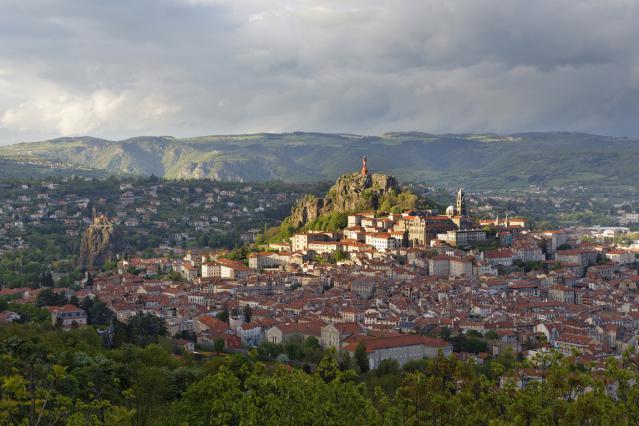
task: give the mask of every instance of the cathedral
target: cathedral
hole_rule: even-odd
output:
[[[470,217],[468,209],[466,204],[466,200],[464,192],[461,187],[457,193],[455,205],[450,205],[446,210],[446,215],[457,225],[458,229],[468,229],[473,227],[473,222]]]
[[[464,192],[462,188],[460,188],[457,194],[455,206],[451,205],[446,209],[446,215],[450,217],[461,216],[468,216],[468,212],[467,210],[465,196]]]

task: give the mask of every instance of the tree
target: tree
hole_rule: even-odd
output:
[[[320,377],[327,383],[331,382],[337,378],[340,371],[339,366],[337,360],[337,356],[336,352],[334,348],[330,348],[325,350],[323,355],[316,369],[316,374]]]
[[[168,333],[163,319],[151,313],[143,313],[139,312],[130,318],[126,328],[127,340],[130,342],[135,343],[141,346],[145,346],[152,343],[157,343],[160,336],[164,336]]]
[[[244,322],[249,323],[251,322],[252,316],[252,310],[250,306],[248,305],[246,305],[243,310]]]
[[[350,257],[348,253],[340,250],[334,252],[334,257],[336,262],[345,261],[343,260],[348,260]]]
[[[87,313],[87,322],[91,325],[104,325],[109,324],[114,317],[113,313],[103,301],[97,298],[93,300],[86,296],[80,303],[79,306]]]
[[[361,373],[366,373],[370,369],[366,346],[364,342],[359,342],[356,348],[354,355],[355,361],[358,368]]]
[[[135,411],[133,422],[134,425],[141,425],[157,424],[162,417],[163,406],[167,403],[170,398],[171,378],[169,372],[165,369],[153,366],[149,367],[141,365],[136,370],[134,376],[133,385],[130,390],[132,407]]]
[[[240,380],[228,370],[224,369],[216,374],[207,376],[190,386],[176,405],[174,411],[175,419],[174,424],[204,425],[216,425],[220,424],[233,425],[239,424],[241,417],[248,414],[242,410],[241,401],[244,395],[240,387]]]
[[[62,295],[55,292],[50,288],[46,288],[41,291],[38,295],[36,299],[36,304],[38,307],[49,306],[61,306],[67,303],[66,298]]]
[[[219,337],[214,340],[214,347],[217,354],[218,355],[224,351],[226,345],[224,339],[220,337]]]
[[[490,331],[486,332],[484,336],[486,339],[495,340],[499,339],[499,335],[493,330],[488,330]]]
[[[394,359],[385,359],[380,362],[380,363],[376,371],[375,369],[375,374],[379,376],[388,375],[393,375],[398,376],[400,371],[399,363]]]
[[[229,320],[230,314],[227,306],[225,304],[223,311],[220,312],[216,314],[216,318],[219,320],[228,324],[229,322]]]
[[[85,284],[85,287],[92,287],[94,283],[93,275],[92,274],[87,272]],[[107,268],[106,264],[104,269],[116,269],[111,267],[113,265],[109,265],[109,267]],[[116,263],[116,267],[117,269],[117,265]]]
[[[304,357],[304,353],[303,344],[300,339],[290,338],[285,345],[285,349],[287,357],[292,360],[302,360]]]
[[[43,272],[41,280],[41,287],[44,287],[53,288],[55,285],[53,277],[51,271],[47,271],[46,273]]]

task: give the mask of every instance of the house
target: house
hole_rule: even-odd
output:
[[[306,322],[282,324],[275,325],[266,331],[266,339],[268,342],[281,344],[292,339],[299,338],[303,340],[311,336],[317,337],[318,341],[321,337],[321,329],[325,324],[321,321],[309,321],[311,322]]]
[[[53,326],[59,325],[64,329],[69,329],[81,326],[87,326],[87,316],[84,310],[75,306],[70,304],[65,305],[60,307],[56,306],[46,308],[51,312],[51,318]]]
[[[512,266],[513,262],[514,254],[511,250],[505,249],[507,250],[488,250],[482,253],[482,258],[488,262],[492,265],[497,266],[503,266],[505,267]]]
[[[224,340],[226,350],[237,350],[241,349],[242,345],[242,341],[237,335],[231,334],[222,334],[218,335],[213,333],[206,332],[198,336],[198,342],[212,344],[218,339]]]
[[[450,257],[446,255],[441,255],[428,259],[429,268],[429,276],[448,277],[450,272]]]
[[[390,233],[384,232],[378,232],[376,233],[366,233],[365,238],[365,243],[375,248],[376,251],[380,251],[393,250],[401,246],[401,241],[396,240]]]
[[[183,350],[187,353],[193,353],[195,350],[195,344],[192,342],[188,340],[180,339],[174,339],[173,342],[175,348],[179,348]]]
[[[291,237],[291,245],[292,251],[302,251],[310,249],[309,244],[315,242],[328,241],[331,239],[328,234],[320,232],[314,231],[310,231],[306,233],[300,233],[296,234]]]
[[[351,284],[351,291],[355,293],[362,298],[366,299],[370,299],[373,295],[375,291],[376,285],[375,280],[368,278],[361,277],[353,280]]]
[[[336,241],[316,241],[308,243],[307,248],[309,251],[313,251],[318,254],[331,254],[338,251],[343,251],[343,243]]]
[[[557,284],[550,287],[548,291],[548,295],[550,300],[562,302],[569,304],[575,304],[575,290],[562,285]]]
[[[545,231],[542,235],[546,244],[546,251],[551,254],[555,253],[559,247],[567,243],[568,239],[568,235],[565,231],[561,230],[548,230],[550,231]]]
[[[191,262],[186,262],[181,265],[181,273],[184,278],[189,281],[192,281],[196,279],[198,275],[198,268],[190,263]]]
[[[0,312],[0,324],[4,323],[8,323],[20,320],[20,315],[14,312],[10,311],[2,311],[4,312]]]
[[[445,233],[451,230],[456,230],[458,227],[449,216],[406,216],[404,219],[406,229],[408,230],[408,238],[412,245],[426,245],[432,240],[436,238],[438,234]]]
[[[245,278],[250,275],[254,271],[252,269],[246,266],[241,262],[231,260],[227,259],[219,259],[218,262],[220,265],[220,277],[224,279],[240,279]]]
[[[555,344],[560,352],[565,355],[571,355],[574,349],[580,353],[592,352],[589,350],[591,345],[596,345],[597,341],[593,338],[589,336],[569,333],[560,333],[555,340]]]
[[[270,243],[269,246],[270,249],[281,252],[289,252],[293,249],[292,248],[291,244],[287,243]]]
[[[217,278],[221,277],[221,265],[216,262],[206,262],[201,264],[201,274],[202,278]]]
[[[525,240],[518,240],[513,243],[511,249],[514,255],[513,258],[525,262],[529,262],[544,261],[545,257],[543,251],[535,243],[529,242]]]
[[[262,339],[262,328],[260,325],[252,323],[242,323],[237,329],[237,334],[240,338],[242,342],[245,346],[256,346],[260,344]]]
[[[556,261],[566,264],[575,264],[582,268],[589,266],[596,263],[597,259],[597,253],[595,250],[579,249],[573,250],[557,250],[555,257]]]
[[[253,269],[258,270],[265,268],[270,268],[289,265],[292,263],[292,257],[291,253],[280,251],[282,252],[268,253],[270,252],[255,253],[251,253],[248,258],[249,267]]]
[[[378,367],[383,360],[388,359],[396,360],[400,366],[404,365],[407,361],[436,357],[440,351],[446,356],[452,354],[452,345],[444,340],[437,338],[432,338],[416,335],[393,335],[393,336],[369,338],[361,340],[365,346],[369,361],[370,370]],[[354,355],[359,342],[353,342],[346,345],[344,349]]]
[[[195,332],[200,343],[213,343],[220,338],[224,340],[226,349],[240,349],[242,345],[242,341],[225,322],[221,321],[216,318],[204,315],[195,319],[193,323],[193,331]]]
[[[621,250],[611,250],[607,252],[606,251],[605,256],[613,262],[624,265],[635,262],[636,259],[635,254],[629,251]]]
[[[486,231],[477,229],[467,229],[465,230],[451,230],[444,234],[439,234],[437,239],[444,241],[450,245],[456,247],[462,247],[471,246],[478,242],[485,241],[486,239]]]
[[[205,315],[199,317],[194,320],[193,325],[193,331],[197,334],[205,332],[211,332],[215,334],[220,334],[229,332],[229,326],[224,322],[216,318],[209,316]]]
[[[463,277],[461,276],[471,277],[475,276],[478,268],[474,268],[473,262],[468,259],[464,258],[458,258],[454,257],[450,258],[449,267],[449,276],[454,277]]]
[[[366,336],[366,331],[363,326],[355,322],[345,322],[343,323],[339,323],[329,324],[321,328],[321,332],[320,343],[322,347],[327,348],[331,347],[340,350],[343,348],[344,341],[348,338],[355,335]]]

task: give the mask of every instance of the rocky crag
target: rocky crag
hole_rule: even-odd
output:
[[[293,208],[289,220],[290,225],[297,228],[322,216],[333,213],[346,213],[358,211],[377,211],[382,205],[384,201],[400,195],[402,191],[396,179],[392,176],[381,174],[352,173],[341,176],[330,189],[324,198],[311,195],[307,195],[296,203]]]
[[[118,253],[122,250],[123,245],[122,230],[103,216],[94,218],[93,223],[85,232],[82,239],[80,251],[79,268],[91,270],[101,268],[107,262],[115,259]]]

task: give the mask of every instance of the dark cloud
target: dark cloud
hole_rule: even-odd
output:
[[[639,44],[639,4],[633,0],[526,1],[522,0],[393,1],[371,0],[272,0],[109,0],[4,0],[0,18],[0,143],[78,134],[118,138],[141,134],[187,135],[263,131],[311,130],[373,134],[393,130],[420,130],[432,132],[571,130],[639,136]]]

